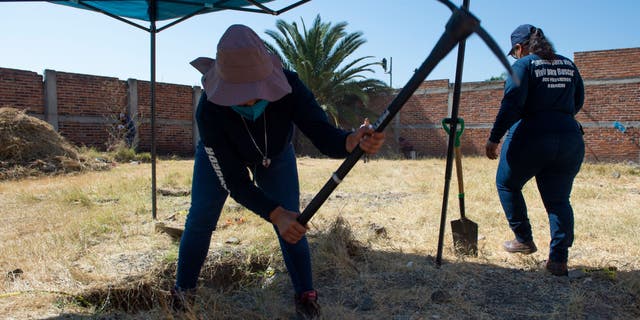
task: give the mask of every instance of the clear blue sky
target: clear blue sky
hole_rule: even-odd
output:
[[[403,87],[434,46],[450,16],[450,10],[435,0],[405,0],[383,1],[361,0],[314,0],[277,17],[261,14],[225,11],[196,16],[157,34],[157,81],[190,85],[199,85],[200,74],[187,63],[198,56],[215,56],[216,44],[224,30],[231,24],[242,23],[251,27],[263,38],[270,40],[263,32],[268,29],[275,30],[276,19],[299,23],[303,19],[309,25],[318,13],[325,22],[348,22],[348,32],[361,31],[367,41],[353,56],[375,56],[370,61],[378,61],[385,57],[393,57],[393,87]],[[146,80],[150,79],[149,46],[149,33],[101,14],[45,2],[0,2],[0,67],[35,71],[42,74],[45,69],[69,72]],[[481,20],[481,24],[494,38],[505,52],[510,47],[509,35],[518,24],[529,23],[542,28],[559,53],[572,58],[574,52],[640,47],[640,0],[548,0],[526,1],[470,0],[470,10]],[[467,40],[463,81],[482,81],[505,72],[498,61],[477,36],[473,35]],[[430,74],[427,79],[455,79],[455,50]],[[368,76],[388,82],[389,76],[380,68]],[[293,0],[277,0],[270,5],[277,10]],[[456,5],[462,5],[462,0],[455,0]]]

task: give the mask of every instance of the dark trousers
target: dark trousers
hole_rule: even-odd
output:
[[[533,240],[531,226],[528,218],[525,200],[522,194],[522,188],[526,182],[535,176],[538,189],[548,215],[551,235],[549,259],[555,262],[567,262],[569,247],[573,244],[574,234],[574,220],[573,211],[569,200],[573,182],[579,170],[584,157],[584,142],[581,133],[537,133],[521,131],[516,128],[512,128],[506,138],[503,145],[496,177],[496,182],[500,200],[510,227],[514,233],[517,240],[523,242]]]
[[[196,287],[196,283],[209,249],[212,233],[215,229],[228,194],[221,186],[204,149],[203,144],[199,143],[196,150],[192,186],[191,204],[180,244],[177,271],[176,288],[181,289],[191,289]],[[253,171],[257,185],[286,209],[292,211],[299,212],[299,185],[295,154],[291,144],[285,151],[272,159],[271,165],[267,168],[259,166]],[[305,236],[295,244],[289,244],[282,239],[276,229],[277,235],[285,263],[296,294],[313,289],[309,246]]]

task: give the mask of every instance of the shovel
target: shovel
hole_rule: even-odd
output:
[[[459,193],[458,195],[461,219],[451,221],[454,247],[456,254],[463,255],[477,256],[478,225],[474,222],[466,218],[465,214],[464,195],[464,189],[462,163],[460,145],[460,137],[464,130],[464,122],[462,118],[458,118],[459,128],[456,132],[454,147],[456,169]],[[448,134],[450,134],[450,128],[448,125],[451,121],[451,119],[443,119],[442,123],[443,127]]]

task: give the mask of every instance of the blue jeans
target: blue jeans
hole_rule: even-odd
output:
[[[556,262],[567,262],[569,247],[573,244],[574,234],[574,222],[573,211],[569,200],[573,182],[575,177],[579,171],[584,155],[584,142],[581,133],[541,133],[527,132],[523,130],[512,129],[505,140],[502,149],[496,177],[497,188],[500,200],[510,227],[519,243],[533,240],[532,230],[527,214],[527,209],[522,192],[522,186],[534,176],[549,219],[551,239],[550,243],[549,260]]]
[[[192,186],[191,205],[180,244],[177,271],[176,288],[185,290],[195,288],[200,271],[208,252],[210,241],[228,194],[222,187],[213,169],[201,141],[196,148]],[[270,165],[267,169],[259,165],[253,170],[256,184],[270,197],[278,202],[287,210],[299,212],[299,185],[296,160],[292,144],[288,146],[279,156],[273,157]],[[304,237],[295,244],[289,244],[282,239],[274,225],[286,266],[296,294],[300,294],[306,291],[313,290],[310,255],[307,239]]]

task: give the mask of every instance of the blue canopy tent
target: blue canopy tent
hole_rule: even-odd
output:
[[[150,76],[151,90],[151,152],[152,174],[152,216],[155,221],[157,214],[156,181],[156,130],[155,97],[156,75],[156,34],[170,27],[188,19],[196,15],[227,10],[231,10],[278,15],[312,0],[298,0],[277,10],[269,8],[265,4],[275,0],[216,0],[202,1],[180,0],[118,0],[96,1],[71,0],[67,1],[47,1],[52,3],[99,12],[150,33],[150,56],[151,72]],[[129,19],[134,19],[149,22],[149,28],[141,24]],[[173,20],[160,27],[156,26],[157,21]]]

